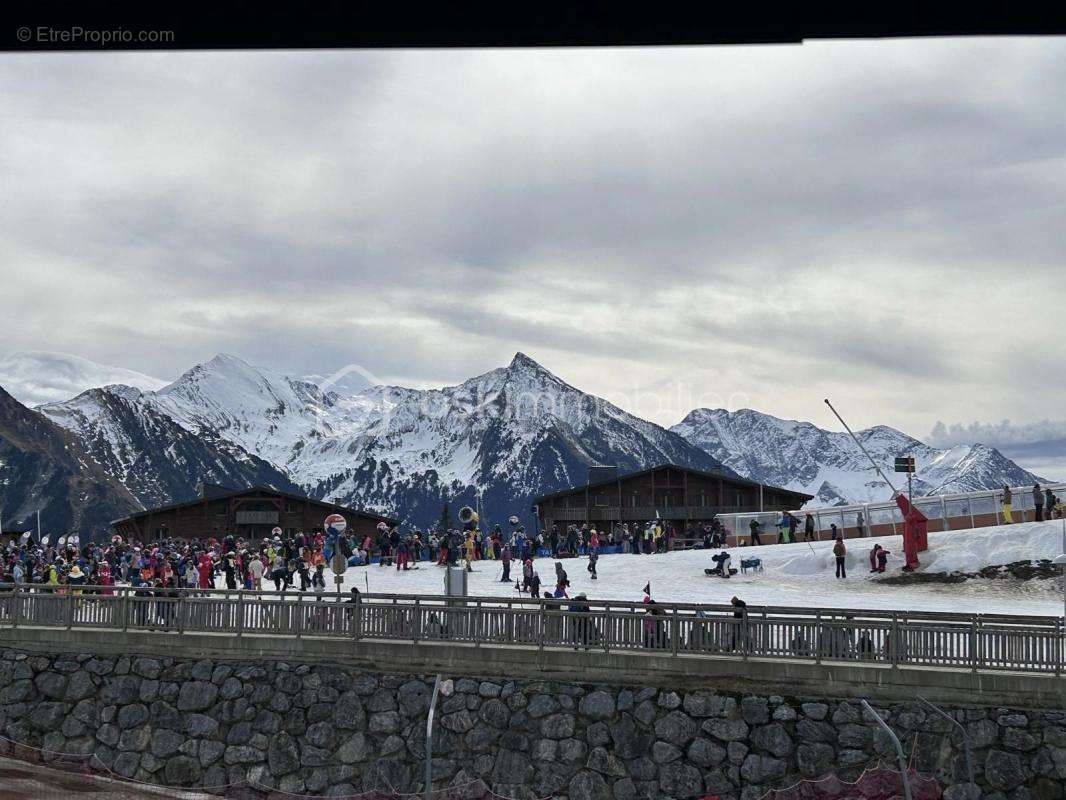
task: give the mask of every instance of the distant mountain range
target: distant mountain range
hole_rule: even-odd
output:
[[[385,512],[424,527],[438,518],[443,503],[479,505],[491,523],[516,513],[531,525],[530,504],[535,496],[586,481],[590,464],[613,464],[628,471],[667,462],[745,477],[818,495],[819,504],[885,497],[887,493],[847,435],[824,431],[808,423],[789,422],[751,411],[696,410],[669,431],[565,383],[521,352],[507,365],[438,391],[365,385],[359,380],[323,389],[318,376],[292,377],[223,354],[192,368],[168,385],[144,375],[136,383],[87,386],[75,396],[29,409],[7,396],[8,410],[36,423],[41,436],[77,449],[66,468],[99,485],[104,507],[127,509],[193,498],[198,479],[229,485],[263,484]],[[920,460],[919,491],[942,492],[1030,482],[1034,477],[991,448],[975,445],[940,452],[890,428],[876,427],[859,434],[878,459],[910,453]],[[63,357],[48,353],[35,368],[35,353],[0,360],[0,380],[51,392],[46,373]],[[33,494],[9,501],[4,493],[5,520],[28,519]],[[114,370],[77,359],[69,374],[88,379],[113,377]],[[71,509],[66,515],[68,527],[89,530],[111,512],[75,514]],[[25,459],[0,465],[0,480],[26,485]],[[44,483],[34,484],[41,497],[56,497]],[[14,363],[15,376],[3,371]]]
[[[811,505],[829,505],[890,499],[891,491],[847,432],[827,431],[807,422],[785,420],[748,409],[732,412],[721,409],[696,409],[670,429],[700,447],[727,466],[749,479],[814,495]],[[948,449],[935,449],[899,431],[884,425],[855,432],[857,437],[886,474],[901,490],[906,482],[906,474],[892,475],[895,456],[915,456],[917,470],[912,479],[915,494],[944,494],[1030,484],[1042,480],[1002,455],[998,450],[979,444],[958,446]]]

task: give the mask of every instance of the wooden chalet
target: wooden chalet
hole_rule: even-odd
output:
[[[184,539],[222,538],[229,535],[251,539],[266,538],[275,527],[281,527],[287,537],[302,532],[322,531],[325,517],[334,513],[342,514],[347,523],[347,529],[360,535],[373,532],[380,521],[395,525],[395,520],[373,513],[260,486],[235,489],[209,484],[200,484],[198,499],[144,510],[110,523],[118,534],[144,542],[167,538]]]
[[[535,501],[535,510],[543,530],[549,530],[556,524],[562,532],[569,525],[587,523],[599,530],[612,530],[617,523],[643,523],[658,517],[684,531],[689,524],[699,525],[709,521],[719,514],[797,509],[813,496],[736,477],[668,464],[655,467],[622,475],[596,467],[590,470],[590,483],[538,497]]]

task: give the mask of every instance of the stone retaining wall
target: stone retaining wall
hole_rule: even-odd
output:
[[[249,780],[256,786],[293,793],[345,795],[382,788],[411,792],[421,789],[426,714],[432,687],[432,677],[373,673],[346,666],[128,656],[45,655],[6,650],[0,660],[0,729],[6,739],[56,752],[90,754],[121,776],[164,785],[217,786]],[[854,701],[631,686],[600,686],[577,683],[487,680],[468,677],[455,679],[456,694],[439,701],[434,743],[434,774],[442,786],[481,780],[497,794],[518,798],[558,797],[573,800],[665,800],[718,795],[725,800],[755,800],[771,788],[832,772],[851,780],[880,757],[894,765],[894,751],[888,738]],[[948,722],[911,702],[879,708],[909,751],[913,747],[919,772],[938,778],[950,799],[982,796],[991,800],[1056,800],[1066,795],[1066,710],[1025,710],[977,706],[946,708],[969,731],[980,793],[967,787],[961,738]]]

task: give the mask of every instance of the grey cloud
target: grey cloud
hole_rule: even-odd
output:
[[[220,350],[300,374],[329,372],[353,360],[396,383],[449,382],[506,362],[515,350],[559,355],[577,384],[609,394],[636,372],[659,384],[709,362],[722,369],[699,378],[736,384],[700,387],[726,394],[799,371],[806,386],[861,377],[863,423],[928,427],[932,417],[1037,418],[1054,413],[1052,401],[1018,393],[1027,364],[1016,357],[1057,331],[1056,291],[1066,246],[1059,234],[1066,114],[1058,90],[1066,81],[1066,42],[1038,39],[812,43],[801,47],[543,51],[46,54],[0,57],[1,100],[0,165],[9,180],[0,205],[0,265],[6,296],[19,313],[0,317],[0,334],[9,348],[65,350],[156,374],[173,375]],[[805,416],[796,392],[767,392],[778,416]],[[923,381],[924,407],[911,398],[910,378]],[[1065,386],[1051,375],[1048,395]]]
[[[977,441],[993,446],[1009,445],[1019,447],[1034,445],[1040,446],[1053,445],[1066,454],[1066,420],[1051,420],[1047,419],[1035,422],[1017,424],[1005,419],[998,423],[971,422],[967,424],[958,422],[947,424],[938,420],[930,433],[930,443],[938,447],[949,447],[957,444],[970,443]]]

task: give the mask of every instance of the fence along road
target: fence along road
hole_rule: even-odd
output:
[[[192,590],[182,589],[150,590],[121,587],[64,587],[66,591],[37,586],[0,584],[0,628],[30,627],[154,631],[164,635],[188,632],[229,635],[348,638],[352,640],[437,641],[481,647],[515,647],[653,652],[659,655],[785,659],[977,670],[993,670],[1066,675],[1066,641],[1062,618],[834,609],[798,609],[752,606],[739,616],[733,606],[479,597],[461,599],[418,595],[363,594],[358,597],[321,593]]]

